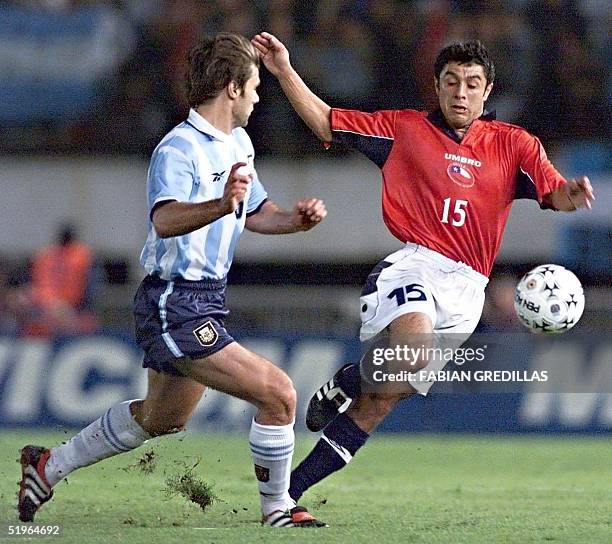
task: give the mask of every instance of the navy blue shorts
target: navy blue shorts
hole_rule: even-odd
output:
[[[144,351],[143,367],[172,375],[183,376],[173,365],[173,361],[187,357],[195,359],[210,356],[234,341],[232,337],[225,329],[223,320],[230,312],[225,306],[225,280],[217,281],[195,281],[181,280],[167,281],[155,276],[147,276],[139,286],[134,299],[135,336],[138,344]]]

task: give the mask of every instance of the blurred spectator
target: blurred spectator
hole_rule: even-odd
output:
[[[9,270],[5,265],[4,259],[0,259],[0,335],[12,335],[16,333],[17,329],[17,318],[15,310],[13,290],[10,284]]]
[[[303,75],[312,85],[315,92],[324,98],[328,97],[341,107],[343,104],[362,109],[368,109],[371,105],[374,96],[375,84],[373,67],[374,49],[370,34],[365,24],[348,8],[337,2],[321,1],[316,22],[316,33],[311,33],[308,38],[304,58],[309,61],[302,67],[300,62],[295,65],[303,71]]]
[[[516,122],[521,118],[529,97],[533,94],[536,82],[534,70],[527,68],[536,66],[535,37],[524,16],[514,10],[501,0],[490,0],[486,2],[473,2],[463,5],[451,19],[446,42],[463,41],[470,39],[478,39],[485,44],[495,62],[496,74],[493,92],[487,103],[487,109],[497,111],[498,118],[505,122]]]
[[[258,91],[261,98],[249,123],[249,132],[258,142],[257,152],[273,155],[298,156],[312,149],[320,149],[320,145],[309,130],[299,118],[287,100],[276,79],[267,70],[263,69],[260,72],[261,85]],[[304,66],[309,60],[306,54],[305,41],[298,35],[296,19],[304,15],[295,8],[303,8],[303,4],[294,0],[270,0],[261,26],[278,37],[291,49],[293,62],[298,66]]]
[[[537,76],[537,84],[521,124],[543,138],[550,139],[603,138],[609,129],[609,115],[605,112],[606,94],[606,71],[593,51],[589,49],[587,21],[575,0],[539,0],[525,4],[525,11],[536,36],[535,42],[539,51],[539,64],[533,66]]]
[[[419,84],[415,71],[415,54],[418,49],[418,42],[422,38],[420,28],[421,19],[415,8],[408,3],[399,3],[394,0],[378,0],[371,3],[367,16],[367,20],[375,49],[373,68],[376,80],[376,88],[375,109],[415,108],[424,109],[422,92],[423,88]],[[427,73],[427,86],[429,93],[431,73]]]
[[[431,83],[434,77],[432,67],[439,51],[443,45],[448,31],[451,7],[448,0],[434,0],[430,2],[423,2],[419,3],[421,32],[416,47],[414,62],[415,77],[424,106],[427,111],[432,111],[439,107],[439,102],[436,96]]]
[[[77,240],[74,227],[70,225],[63,225],[58,231],[55,243],[40,250],[33,258],[30,284],[14,292],[11,303],[16,315],[21,332],[26,335],[47,337],[59,334],[72,334],[92,332],[97,326],[95,315],[91,307],[92,290],[95,279],[93,253],[87,245]]]
[[[254,2],[245,2],[242,0],[218,0],[219,12],[221,23],[219,30],[224,31],[238,33],[247,36],[251,36],[258,32],[259,28],[257,14],[255,9]]]

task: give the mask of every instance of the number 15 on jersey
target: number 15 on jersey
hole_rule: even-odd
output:
[[[465,200],[457,199],[454,204],[450,221],[450,225],[457,227],[464,225],[466,218],[466,208],[469,201]],[[441,221],[443,223],[449,223],[449,217],[451,209],[451,204],[452,200],[450,197],[443,200],[444,204]]]

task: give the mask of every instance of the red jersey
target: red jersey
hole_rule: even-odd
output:
[[[482,274],[489,276],[499,248],[512,203],[516,198],[532,198],[545,208],[544,197],[567,181],[551,165],[539,140],[520,127],[496,121],[493,114],[487,114],[474,121],[461,141],[447,124],[440,110],[429,114],[412,110],[392,110],[367,113],[353,110],[331,109],[331,126],[334,140],[347,144],[363,153],[381,168],[383,181],[382,204],[384,221],[391,233],[401,241],[420,244],[459,262],[463,262]]]

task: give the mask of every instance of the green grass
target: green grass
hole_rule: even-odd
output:
[[[214,434],[200,435],[192,433],[158,439],[137,450],[76,472],[56,488],[55,498],[36,517],[39,523],[64,525],[63,536],[54,539],[68,543],[142,543],[305,542],[346,543],[356,542],[451,543],[612,542],[612,456],[610,439],[442,436],[375,436],[348,468],[318,485],[307,494],[303,503],[333,527],[321,530],[277,530],[260,528],[258,498],[246,436]],[[0,521],[4,522],[0,539],[8,542],[6,522],[16,520],[14,501],[18,476],[18,449],[27,442],[49,445],[65,439],[65,435],[25,431],[0,433]],[[167,494],[166,483],[197,464],[192,475],[212,485],[217,500],[205,511],[180,496]],[[314,442],[310,436],[299,436],[295,460],[300,460]],[[140,459],[153,449],[155,465],[149,475]]]

